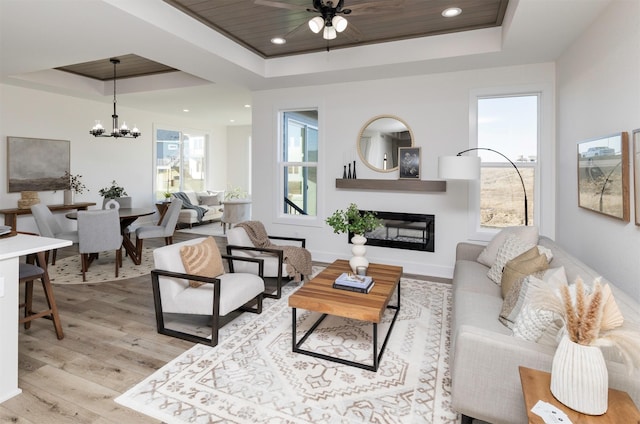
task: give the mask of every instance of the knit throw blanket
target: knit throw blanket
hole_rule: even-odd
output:
[[[190,200],[188,196],[183,192],[177,192],[173,193],[174,197],[182,200],[183,202],[182,209],[191,209],[196,211],[197,215],[198,222],[202,222],[202,220],[208,209],[197,205],[193,205]]]
[[[263,224],[259,221],[246,221],[235,225],[244,229],[255,247],[264,248],[278,249],[283,251],[283,258],[286,265],[286,271],[288,276],[294,278],[294,281],[299,282],[302,278],[311,276],[312,270],[312,261],[310,252],[306,249],[298,246],[278,245],[271,242]]]

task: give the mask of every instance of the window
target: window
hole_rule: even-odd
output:
[[[474,202],[477,212],[476,227],[478,231],[516,225],[524,225],[524,198],[523,183],[526,190],[529,226],[537,220],[534,212],[538,194],[537,185],[539,169],[538,165],[539,123],[539,93],[492,97],[477,97],[477,122],[477,148],[489,148],[504,154],[509,160],[496,153],[482,149],[476,151],[481,158],[481,179],[479,187],[479,202]],[[510,161],[516,166],[522,177],[522,181]]]
[[[164,193],[183,191],[204,191],[206,187],[205,179],[206,175],[206,155],[207,135],[196,131],[185,131],[161,129],[156,129],[155,194],[156,200],[164,199]]]
[[[282,173],[281,212],[286,215],[317,215],[318,150],[318,110],[306,110],[282,112],[282,138],[280,158],[280,168]]]

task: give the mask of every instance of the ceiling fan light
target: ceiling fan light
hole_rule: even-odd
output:
[[[323,38],[327,40],[332,40],[336,38],[337,34],[336,29],[332,26],[325,26],[323,34]]]
[[[322,29],[324,25],[324,20],[322,17],[318,16],[309,20],[308,24],[311,31],[315,33],[319,33]]]
[[[341,16],[334,16],[332,20],[332,25],[335,29],[339,33],[344,31],[347,27],[348,23],[347,19]]]

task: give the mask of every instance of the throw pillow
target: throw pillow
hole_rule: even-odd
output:
[[[520,239],[517,235],[509,235],[502,246],[498,250],[495,262],[491,267],[487,275],[492,281],[499,285],[501,284],[502,272],[505,264],[510,260],[516,257],[535,246],[535,243]]]
[[[209,195],[205,196],[201,196],[199,197],[199,201],[200,205],[207,206],[215,206],[220,204],[219,199],[217,195]]]
[[[180,254],[186,273],[200,276],[211,277],[217,277],[225,272],[220,252],[213,237],[209,237],[200,243],[180,247]],[[196,288],[206,283],[191,280],[189,282],[190,286]]]
[[[537,272],[515,281],[511,288],[505,296],[499,318],[500,322],[512,330],[517,318],[521,311],[528,301],[528,291],[532,282],[540,284],[540,280],[546,284],[556,287],[567,282],[566,275],[564,267],[559,267]]]
[[[480,254],[477,259],[478,262],[486,266],[490,267],[495,263],[499,249],[504,243],[509,235],[515,235],[524,241],[534,245],[538,243],[538,228],[535,226],[515,226],[503,228],[500,232],[496,234],[484,250]]]
[[[547,257],[543,254],[538,253],[538,250],[535,246],[522,254],[507,262],[504,267],[501,279],[501,289],[503,300],[516,280],[521,279],[536,272],[546,270],[548,267]]]

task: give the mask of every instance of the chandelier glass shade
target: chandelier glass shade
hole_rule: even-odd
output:
[[[104,128],[99,120],[96,120],[94,125],[89,133],[95,137],[136,138],[142,134],[136,126],[130,130],[124,121],[120,127],[118,123],[118,117],[116,107],[117,100],[116,99],[116,66],[120,63],[120,59],[113,58],[109,60],[113,65],[113,103],[112,126],[112,130],[110,133],[106,133]]]

